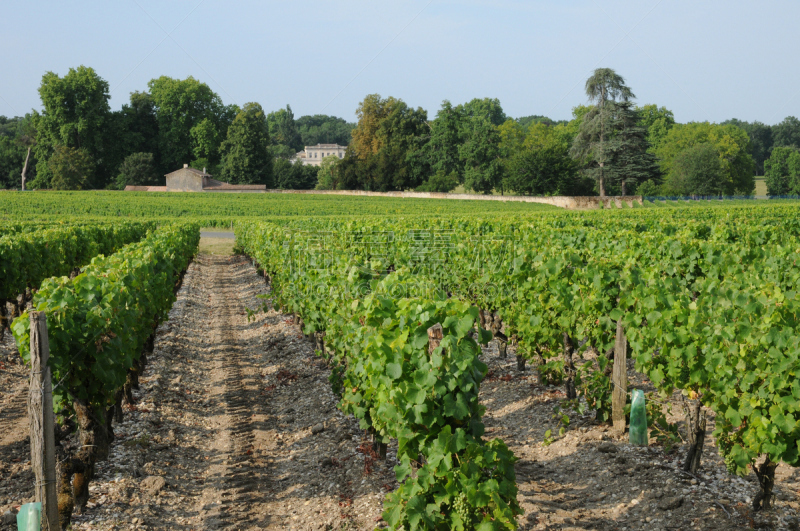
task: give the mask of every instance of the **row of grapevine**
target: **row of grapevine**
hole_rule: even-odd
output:
[[[122,389],[160,321],[165,318],[174,301],[180,279],[198,249],[199,227],[194,224],[175,224],[152,232],[143,240],[126,246],[113,255],[96,257],[75,278],[57,277],[44,280],[33,298],[33,309],[46,313],[50,350],[50,365],[54,386],[53,394],[55,412],[64,421],[72,416],[76,419],[80,445],[76,452],[63,457],[59,477],[59,505],[63,528],[67,526],[75,503],[83,508],[88,500],[88,486],[97,460],[107,458],[108,446],[113,438],[111,423],[114,413],[121,414]],[[30,322],[26,312],[13,322],[12,329],[22,358],[29,361]]]
[[[370,429],[381,443],[398,440],[397,476],[403,486],[386,498],[384,518],[392,528],[433,529],[516,529],[516,516],[520,514],[513,465],[516,459],[501,439],[484,441],[483,408],[478,401],[479,386],[488,369],[478,358],[481,351],[479,343],[488,341],[492,334],[480,328],[475,338],[478,309],[462,301],[435,296],[397,296],[414,277],[398,272],[377,280],[350,267],[342,254],[332,258],[338,262],[315,272],[286,266],[294,249],[284,247],[279,226],[263,224],[237,225],[237,241],[271,276],[275,302],[319,325],[305,331],[324,331],[326,347],[333,368],[332,385],[341,398],[340,408],[359,419],[363,429]],[[322,281],[329,290],[314,299],[312,294]]]
[[[28,289],[35,289],[45,278],[68,275],[76,268],[86,264],[98,254],[110,254],[125,245],[141,239],[147,232],[155,227],[154,222],[118,222],[106,225],[96,224],[49,228],[28,232],[13,233],[0,237],[0,299],[13,299]]]
[[[465,211],[474,215],[528,217],[532,219],[544,216],[571,217],[575,214],[554,207],[528,203],[470,200],[458,201],[452,200],[289,194],[212,194],[144,193],[109,191],[56,192],[0,192],[0,217],[13,222],[33,219],[61,221],[65,219],[92,218],[130,219],[175,218],[215,219],[243,217],[276,218],[307,216],[397,217],[423,214],[428,217],[462,216]],[[747,216],[746,212],[796,212],[797,201],[750,201],[735,207],[721,201],[707,203],[720,205],[705,208],[631,209],[591,212],[592,217],[693,218],[697,219],[701,216],[724,216],[730,214],[738,218]]]
[[[407,215],[424,210],[439,215],[453,215],[461,211],[461,201],[426,199],[403,199],[372,197],[289,194],[167,193],[100,191],[48,192],[38,191],[33,193],[0,192],[0,216],[9,219],[26,219],[33,211],[39,219],[62,219],[72,217],[132,217],[159,218],[269,216],[348,215]],[[557,211],[556,207],[524,203],[506,203],[491,201],[475,201],[473,208],[477,211],[488,213],[512,212],[519,214],[529,212]]]
[[[327,344],[343,356],[360,351],[351,343],[342,324],[342,302],[353,300],[346,323],[376,285],[368,285],[373,279],[406,278],[382,304],[397,304],[398,294],[438,290],[501,316],[505,338],[517,343],[519,355],[536,363],[545,377],[564,379],[572,398],[581,391],[602,420],[610,413],[611,383],[607,373],[618,320],[624,324],[638,366],[666,396],[674,389],[717,412],[717,440],[732,472],[743,473],[752,465],[765,488],[756,501],[757,507],[769,505],[771,474],[779,460],[797,466],[800,385],[794,377],[800,361],[797,290],[800,274],[797,216],[787,218],[766,213],[741,220],[706,215],[680,223],[649,217],[586,218],[567,224],[563,217],[528,223],[494,220],[490,223],[456,219],[428,222],[421,238],[415,221],[358,222],[335,220],[290,223],[283,226],[243,224],[236,231],[247,252],[276,275],[276,294],[287,309],[304,317],[306,332],[325,331]],[[596,364],[580,361],[579,350],[592,348],[601,353]],[[359,362],[342,358],[344,368]],[[755,467],[760,454],[768,459]],[[427,242],[421,257],[419,242]]]

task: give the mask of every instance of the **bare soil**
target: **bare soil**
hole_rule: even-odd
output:
[[[268,287],[245,257],[201,255],[190,267],[168,320],[160,326],[134,408],[126,408],[124,422],[115,426],[116,437],[108,460],[100,463],[87,510],[73,519],[73,530],[149,529],[158,530],[245,529],[372,529],[386,525],[380,518],[384,493],[397,487],[393,470],[396,452],[390,445],[387,460],[378,460],[355,420],[340,413],[328,382],[329,371],[290,319],[272,308],[248,316],[268,300]],[[751,513],[750,502],[756,490],[754,475],[744,479],[729,477],[714,447],[710,422],[702,467],[697,478],[679,472],[683,451],[633,447],[591,417],[572,414],[568,433],[549,445],[543,444],[546,429],[559,430],[552,410],[564,396],[560,388],[537,385],[530,370],[518,372],[512,351],[506,359],[499,358],[495,343],[484,351],[491,370],[481,390],[488,436],[503,438],[520,459],[516,466],[520,502],[526,513],[519,518],[520,529],[708,529],[796,529],[798,475],[782,464],[778,469],[776,508],[763,515]],[[26,418],[27,370],[17,359],[8,334],[0,352],[0,515],[10,514],[33,497]],[[648,385],[631,367],[632,386]],[[16,529],[0,520],[0,530]]]

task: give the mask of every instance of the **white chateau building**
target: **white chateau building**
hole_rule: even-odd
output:
[[[321,163],[323,158],[329,156],[335,156],[341,159],[344,157],[347,146],[341,146],[337,144],[318,144],[315,146],[306,146],[304,150],[295,154],[294,162],[300,162],[307,165],[319,166]]]

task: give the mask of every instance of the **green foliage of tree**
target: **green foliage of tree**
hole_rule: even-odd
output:
[[[496,98],[476,98],[466,103],[455,107],[459,113],[468,118],[477,117],[481,117],[487,120],[496,127],[502,125],[508,118],[503,110],[499,100]]]
[[[50,159],[56,147],[63,146],[83,150],[97,166],[97,181],[93,171],[90,180],[80,186],[104,187],[110,178],[112,171],[108,158],[109,144],[113,142],[113,138],[109,138],[107,128],[111,114],[108,102],[109,98],[109,84],[91,68],[81,66],[70,69],[64,77],[59,77],[55,72],[47,72],[43,77],[38,91],[42,102],[42,113],[34,113],[33,120],[37,135],[37,143],[33,150],[37,160],[37,175],[34,185],[43,188],[51,186]]]
[[[464,127],[463,142],[458,149],[460,158],[464,165],[464,185],[479,193],[489,194],[496,188],[500,188],[502,183],[503,170],[500,158],[500,135],[496,127],[483,116],[472,116]]]
[[[51,188],[57,190],[80,190],[86,188],[88,184],[92,182],[95,166],[90,154],[85,149],[62,146],[57,146],[48,161]]]
[[[565,145],[571,146],[580,129],[584,117],[592,108],[591,106],[583,105],[578,105],[572,109],[573,120],[564,121],[555,125],[552,129],[552,132],[559,141]]]
[[[304,145],[296,122],[291,108],[288,104],[285,109],[272,112],[267,115],[267,120],[269,128],[270,140],[273,146],[281,145],[290,148],[293,154],[304,149]]]
[[[440,170],[434,174],[424,183],[416,188],[416,191],[421,192],[434,192],[445,193],[450,192],[456,188],[459,184],[459,179],[457,173],[453,172],[449,174],[445,174],[443,170]]]
[[[208,118],[205,118],[190,129],[190,134],[192,141],[192,149],[194,157],[199,159],[201,158],[210,161],[219,159],[219,155],[218,151],[222,140],[220,132],[216,124]]]
[[[582,164],[584,174],[595,180],[598,184],[601,196],[606,194],[607,187],[612,187],[615,193],[626,194],[628,185],[635,187],[639,183],[648,180],[660,181],[660,171],[654,155],[648,152],[650,145],[646,140],[647,130],[639,124],[640,117],[629,102],[609,102],[602,107],[596,106],[584,116],[578,133],[573,142],[571,153]]]
[[[337,171],[337,167],[341,162],[339,158],[335,156],[329,156],[322,159],[317,176],[317,183],[315,188],[319,190],[330,190],[339,189],[339,172]]]
[[[145,153],[141,152],[132,154],[127,156],[119,168],[116,180],[116,188],[123,189],[129,185],[138,186],[159,184],[159,175],[156,169],[154,157],[152,153]]]
[[[635,189],[639,183],[650,180],[661,182],[661,172],[656,158],[650,151],[651,146],[647,139],[648,130],[639,124],[641,119],[640,114],[635,110],[629,101],[616,104],[618,111],[615,124],[616,133],[610,141],[612,168],[611,182],[619,187],[619,193],[624,196],[628,194],[628,185]]]
[[[722,170],[722,195],[748,195],[753,193],[755,186],[755,163],[750,152],[750,139],[745,131],[733,125],[720,125],[703,122],[684,124],[676,124],[670,131],[655,151],[662,171],[666,176],[671,173],[673,163],[678,155],[686,149],[697,144],[707,143],[716,147]]]
[[[228,128],[238,111],[236,105],[224,106],[220,97],[207,85],[190,76],[184,80],[163,76],[148,82],[148,88],[154,105],[158,127],[158,139],[161,168],[163,174],[175,170],[191,160],[203,157],[208,159],[212,163],[218,163],[220,155],[218,148],[220,141],[226,137]]]
[[[764,175],[764,162],[770,155],[773,145],[773,128],[757,121],[751,123],[734,119],[725,121],[720,125],[734,125],[746,131],[750,139],[750,152],[753,157],[758,175]]]
[[[516,120],[509,119],[497,128],[500,136],[500,148],[501,156],[505,159],[511,158],[522,149],[526,138],[526,132],[527,128],[523,126]]]
[[[20,174],[25,156],[26,150],[16,143],[14,138],[8,136],[0,135],[0,189],[9,189],[19,187]]]
[[[152,153],[156,162],[159,147],[158,140],[159,127],[156,106],[153,98],[149,93],[136,91],[130,94],[130,102],[123,105],[121,109],[122,121],[124,125],[126,148],[131,153],[139,152]]]
[[[584,167],[584,173],[596,180],[601,198],[606,196],[606,182],[619,177],[614,168],[612,159],[615,149],[611,144],[613,137],[629,125],[629,121],[625,116],[630,108],[618,104],[626,103],[635,97],[623,78],[611,69],[599,67],[586,81],[585,92],[593,106],[583,115],[578,132],[574,139],[571,153]]]
[[[414,159],[414,154],[422,148],[429,130],[426,111],[420,108],[414,109],[401,100],[392,97],[384,98],[377,94],[367,95],[357,109],[358,123],[352,134],[353,140],[346,153],[346,157],[356,157],[356,168],[349,164],[344,165],[344,178],[342,182],[360,189],[376,191],[401,190],[415,187],[421,184],[425,173],[416,166],[422,161]]]
[[[699,143],[691,146],[682,151],[673,162],[665,186],[666,195],[685,196],[701,196],[720,195],[725,192],[723,180],[723,168],[716,148],[708,143]]]
[[[507,164],[504,189],[512,191],[519,195],[576,195],[579,187],[575,185],[579,182],[577,166],[570,156],[567,147],[557,142],[551,142],[546,144],[522,150],[512,157]]]
[[[591,102],[599,107],[603,107],[607,101],[615,102],[619,101],[626,102],[636,97],[626,84],[624,78],[616,73],[613,69],[605,68],[597,68],[587,80],[585,84],[585,92]]]
[[[157,168],[162,167],[159,163],[159,146],[158,123],[156,117],[155,108],[151,95],[145,92],[133,92],[130,96],[130,102],[122,105],[120,110],[111,112],[105,127],[106,148],[105,155],[105,165],[111,170],[111,174],[100,179],[108,187],[116,187],[117,170],[126,157],[134,153],[152,153]]]
[[[322,115],[315,115],[311,116],[302,116],[296,120],[296,126],[301,138],[301,146],[299,150],[304,146],[311,146],[321,143],[328,143],[346,146],[350,144],[352,131],[355,127],[355,124],[349,123],[344,119],[332,116]]]
[[[559,123],[543,120],[531,121],[525,130],[517,121],[507,120],[499,129],[501,140],[501,154],[505,175],[502,188],[517,194],[528,195],[592,195],[592,184],[577,172],[577,166],[569,156],[569,148],[587,107],[576,108],[574,123],[563,121]]]
[[[636,194],[645,197],[654,197],[662,195],[661,186],[652,180],[647,180],[642,183],[638,186],[636,190]]]
[[[673,112],[663,107],[659,107],[654,104],[647,104],[636,109],[640,118],[638,126],[644,127],[647,133],[646,138],[653,151],[661,143],[668,133],[671,128],[676,124]]]
[[[793,116],[788,116],[779,124],[772,126],[772,130],[773,146],[778,147],[785,147],[792,146],[800,149],[800,119]]]
[[[237,184],[265,184],[269,189],[273,185],[273,158],[269,147],[270,143],[268,127],[266,116],[261,106],[257,103],[247,103],[237,115],[228,129],[226,139],[222,144],[220,150],[223,157],[222,177],[229,182]]]
[[[272,145],[269,149],[274,159],[281,159],[288,160],[293,158],[297,153],[292,147],[280,144],[276,145]]]
[[[772,196],[789,195],[800,195],[800,152],[797,148],[781,146],[782,147],[774,147],[770,156],[764,163],[765,169],[765,179],[768,195]]]
[[[531,125],[528,129],[521,147],[527,149],[537,149],[555,144],[568,148],[571,142],[568,141],[568,136],[563,134],[563,130],[557,127],[549,126],[543,123],[537,123]]]
[[[356,111],[358,122],[352,133],[352,145],[354,153],[362,160],[371,155],[376,155],[384,145],[385,135],[380,135],[379,130],[382,124],[395,109],[407,107],[402,100],[392,97],[383,98],[378,94],[369,94],[359,104]]]
[[[0,115],[0,189],[15,189],[20,187],[22,170],[25,165],[25,160],[35,144],[35,133],[32,129],[32,118],[30,114],[24,117],[8,118]],[[34,174],[35,161],[28,159],[27,174],[29,180]]]
[[[276,158],[273,163],[274,183],[275,187],[279,189],[300,190],[305,190],[314,189],[317,184],[317,175],[320,167],[310,165],[306,165],[299,162],[291,163],[288,159]]]
[[[527,129],[530,125],[540,123],[550,126],[563,125],[567,124],[569,120],[554,120],[548,117],[541,115],[531,115],[529,116],[521,117],[514,120],[517,124],[519,124],[523,129]]]
[[[459,181],[463,181],[463,166],[459,154],[458,147],[461,143],[462,125],[462,114],[458,109],[453,107],[449,101],[445,100],[430,127],[430,140],[425,147],[432,171],[436,172],[440,171],[447,175],[455,172],[459,177]]]

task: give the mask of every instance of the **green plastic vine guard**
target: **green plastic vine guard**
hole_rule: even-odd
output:
[[[41,502],[24,504],[17,515],[17,527],[18,531],[39,531],[41,528],[41,514],[42,506]]]
[[[647,418],[646,414],[645,399],[643,390],[639,389],[634,389],[633,391],[630,417],[629,440],[632,445],[639,446],[648,446]]]

